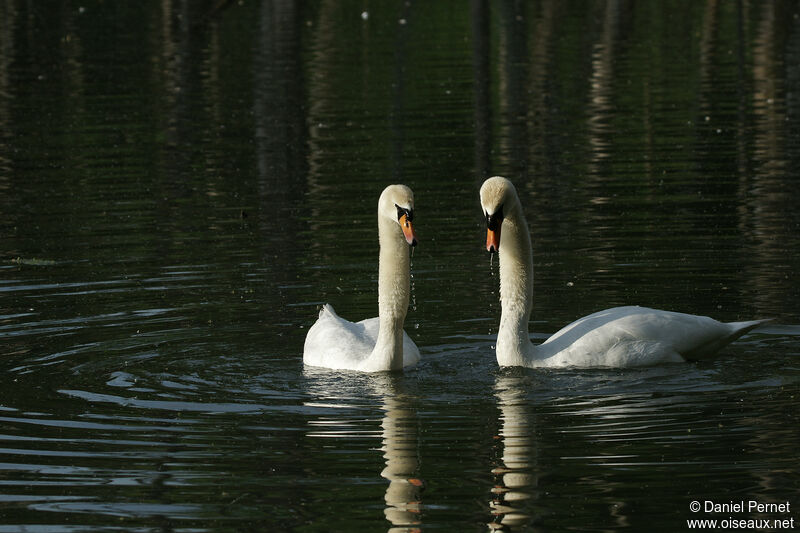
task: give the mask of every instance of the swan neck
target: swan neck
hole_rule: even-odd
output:
[[[378,289],[379,321],[379,333],[373,356],[384,361],[386,369],[401,369],[403,365],[403,327],[410,299],[410,266],[409,247],[398,224],[388,218],[379,216],[379,239],[380,247]]]
[[[499,251],[500,267],[500,291],[502,311],[496,349],[498,363],[502,366],[516,366],[523,365],[526,358],[530,357],[534,348],[529,338],[528,327],[533,301],[533,266],[531,241],[526,222],[520,208],[516,210],[502,222],[502,238]]]

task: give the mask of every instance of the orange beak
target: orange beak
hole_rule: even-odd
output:
[[[416,246],[417,242],[416,234],[415,234],[412,223],[405,214],[400,217],[398,221],[401,227],[405,237],[408,244],[412,246]]]
[[[499,252],[501,233],[501,228],[504,217],[502,203],[491,216],[487,211],[485,211],[487,227],[487,233],[486,248],[488,252],[493,253]]]
[[[493,253],[499,252],[500,239],[501,231],[501,227],[499,224],[496,229],[497,230],[487,229],[487,233],[486,248],[488,252]]]

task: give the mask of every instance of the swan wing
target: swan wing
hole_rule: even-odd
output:
[[[356,323],[347,320],[337,315],[331,305],[325,304],[320,312],[319,318],[309,330],[304,344],[303,361],[306,365],[338,369],[357,370],[365,359],[371,354],[376,342],[379,326],[379,321],[377,317],[363,320]]]
[[[762,321],[723,323],[707,317],[634,306],[627,306],[609,309],[592,314],[578,320],[561,329],[540,346],[544,362],[548,361],[547,366],[603,366],[628,367],[701,358],[712,354],[761,323]]]
[[[331,305],[325,304],[320,312],[319,318],[308,331],[304,345],[303,362],[307,365],[343,370],[364,370],[364,364],[372,353],[377,341],[380,322],[378,317],[369,318],[355,323],[338,316]],[[415,365],[420,359],[420,353],[418,348],[404,330],[403,335],[403,367]]]

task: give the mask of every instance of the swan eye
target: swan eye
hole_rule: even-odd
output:
[[[399,222],[405,215],[405,221],[409,222],[413,221],[413,210],[401,207],[395,204],[397,211],[397,217]]]
[[[501,204],[496,211],[491,215],[485,210],[487,228],[492,231],[496,231],[502,222],[504,217],[503,212],[503,207]]]

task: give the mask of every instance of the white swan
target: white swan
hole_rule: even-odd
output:
[[[420,360],[419,349],[402,329],[409,304],[410,282],[410,269],[409,246],[415,246],[417,241],[413,226],[414,201],[412,190],[404,185],[389,185],[382,193],[378,202],[378,227],[380,251],[379,261],[378,298],[379,316],[354,323],[339,317],[329,304],[324,305],[315,324],[308,331],[304,346],[303,360],[306,365],[336,369],[370,372],[396,370],[413,365]]]
[[[513,184],[504,177],[491,177],[484,182],[480,191],[481,204],[487,221],[487,251],[499,253],[500,270],[501,319],[496,342],[496,357],[500,366],[548,367],[628,367],[696,359],[708,356],[765,321],[761,320],[725,323],[706,317],[634,306],[618,307],[594,313],[569,324],[538,346],[532,344],[527,331],[533,296],[533,266],[530,235],[519,198]]]

